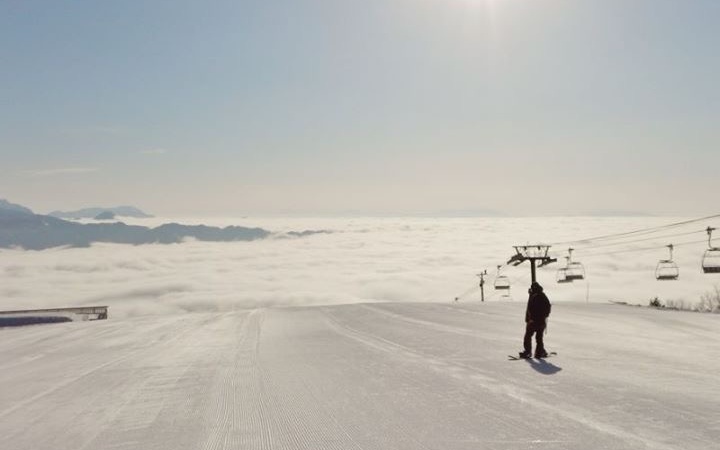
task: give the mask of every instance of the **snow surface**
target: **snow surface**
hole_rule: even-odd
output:
[[[719,315],[657,310],[606,304],[555,303],[546,345],[560,354],[545,361],[507,361],[507,355],[520,350],[524,305],[519,303],[383,303],[191,313],[0,329],[0,433],[3,450],[162,449],[717,449],[720,432],[720,362]]]

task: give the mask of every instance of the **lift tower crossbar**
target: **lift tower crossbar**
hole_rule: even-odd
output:
[[[551,246],[539,244],[537,245],[531,245],[513,246],[516,253],[508,260],[507,265],[518,266],[525,261],[530,261],[531,273],[531,281],[536,283],[536,267],[541,267],[556,262],[557,258],[551,258],[548,253]]]

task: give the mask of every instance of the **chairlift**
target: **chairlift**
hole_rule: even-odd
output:
[[[573,248],[568,248],[568,256],[565,256],[566,262],[565,266],[557,270],[556,281],[559,283],[571,283],[574,281],[583,280],[585,277],[585,271],[584,267],[581,263],[572,261],[572,256]]]
[[[564,283],[571,283],[573,279],[568,279],[567,274],[567,267],[559,268],[556,274],[556,279],[557,283],[563,284]]]
[[[572,256],[573,248],[568,248],[568,254],[566,268],[566,277],[569,281],[573,281],[582,280],[585,278],[585,270],[583,264],[579,262],[572,261]]]
[[[674,246],[671,244],[666,247],[669,249],[669,259],[660,260],[656,268],[655,275],[657,280],[677,280],[679,276],[679,269],[677,265],[673,260],[673,252]]]
[[[702,266],[704,273],[720,273],[720,247],[712,247],[712,232],[716,228],[707,227],[708,241],[708,248],[705,252],[703,256],[702,262]]]
[[[584,280],[585,276],[585,272],[584,267],[581,263],[577,262],[572,262],[568,264],[566,269],[567,273],[567,278],[571,280],[571,281]]]
[[[509,278],[505,275],[501,275],[500,271],[502,266],[498,264],[497,269],[497,275],[495,279],[494,286],[494,290],[509,290],[511,285]]]

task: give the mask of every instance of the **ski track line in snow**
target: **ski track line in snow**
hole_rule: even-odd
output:
[[[382,353],[388,353],[414,363],[421,361],[427,366],[430,361],[417,353],[403,346],[376,336],[371,336],[357,330],[343,323],[327,309],[323,308],[328,327],[340,335],[360,343]],[[404,439],[392,438],[393,442],[402,440],[415,443],[415,448],[429,449],[434,447],[428,447],[425,441],[418,440],[416,430],[408,429],[401,429]],[[415,380],[418,385],[426,384],[421,381]],[[441,369],[440,372],[447,373]]]
[[[273,383],[272,378],[266,368],[261,365],[260,370],[267,373],[262,377],[269,381],[268,391],[275,393],[270,398],[271,409],[276,412],[276,423],[279,429],[277,436],[278,445],[272,448],[291,449],[314,449],[319,448],[341,450],[349,448],[360,448],[349,438],[349,446],[345,441],[339,442],[337,438],[331,434],[331,427],[329,423],[335,424],[333,418],[321,409],[322,400],[312,397],[314,402],[308,403],[304,397],[305,395],[312,396],[309,386],[301,380],[295,380],[301,384],[300,389],[291,389],[286,386]],[[347,437],[347,435],[341,427],[341,433]],[[294,377],[301,377],[299,373]]]
[[[111,366],[116,365],[148,349],[147,347],[140,347],[124,355],[92,367],[82,372],[73,378],[57,384],[5,409],[0,412],[0,419],[27,405],[32,403],[43,397],[72,384],[82,381],[83,378],[87,377],[96,372]],[[182,333],[178,333],[172,339],[179,339]]]
[[[271,449],[275,440],[273,432],[274,425],[269,400],[269,394],[267,388],[268,382],[261,371],[259,365],[260,337],[262,321],[260,316],[256,322],[254,332],[252,335],[252,341],[246,341],[249,345],[246,346],[245,356],[250,358],[251,363],[249,366],[249,379],[255,382],[255,389],[249,389],[248,392],[254,395],[257,406],[257,425],[259,429],[260,443],[254,448],[267,449]]]
[[[263,439],[259,442],[246,442],[242,448],[279,449],[295,450],[308,449],[344,450],[350,448],[360,448],[348,440],[341,438],[347,434],[340,428],[340,440],[333,432],[333,418],[319,407],[319,402],[307,403],[307,398],[310,394],[306,385],[302,383],[297,387],[298,379],[301,375],[294,366],[289,380],[279,383],[275,379],[288,372],[289,362],[285,360],[275,361],[261,353],[262,342],[259,325],[255,334],[252,373],[257,385],[257,400],[259,405],[256,424]],[[279,343],[282,347],[289,344],[284,339]],[[266,320],[264,315],[259,324]],[[249,431],[248,435],[258,434]]]
[[[366,304],[361,304],[360,307],[369,311],[377,313],[398,320],[408,323],[418,325],[438,331],[468,336],[473,337],[477,337],[477,333],[466,328],[462,328],[424,320],[402,315],[382,308],[374,305]]]
[[[18,327],[12,330],[4,330],[0,329],[0,333],[4,332],[17,333],[20,338],[12,339],[3,339],[0,349],[0,353],[17,348],[34,348],[40,344],[47,343],[54,348],[61,347],[67,342],[77,341],[76,336],[82,339],[86,336],[90,327],[102,328],[94,331],[93,336],[97,341],[105,337],[114,335],[122,331],[114,326],[107,326],[108,322],[92,321],[94,322],[76,322],[64,324],[31,325],[35,328],[45,328],[38,336],[31,334],[23,337],[22,332],[27,327]],[[13,362],[0,363],[0,373],[5,372],[44,357],[52,351],[44,348],[41,352],[19,358]],[[86,355],[78,354],[68,364],[86,359]],[[161,329],[169,325],[163,323],[157,325],[154,329]]]
[[[234,336],[238,343],[238,348],[234,353],[232,365],[222,369],[222,379],[216,393],[213,389],[213,402],[209,411],[205,413],[208,417],[207,421],[212,424],[203,446],[204,450],[217,450],[239,444],[231,434],[236,421],[236,412],[234,406],[238,404],[237,383],[243,380],[235,380],[239,373],[241,363],[240,358],[245,355],[243,351],[248,339],[248,330],[250,322],[257,312],[253,311],[236,325]]]
[[[525,404],[544,410],[549,410],[556,414],[605,434],[614,436],[626,442],[632,441],[656,450],[677,450],[676,447],[641,437],[612,425],[591,419],[592,413],[588,410],[566,405],[559,409],[546,402],[533,398],[530,391],[518,388],[499,387],[496,379],[478,373],[478,369],[455,361],[449,361],[430,355],[425,354],[384,338],[363,332],[341,321],[330,313],[328,324],[339,332],[377,350],[390,353],[421,364],[443,374],[480,383],[480,387],[494,393],[509,396]],[[327,313],[328,309],[322,309]]]
[[[262,362],[261,347],[262,330],[266,315],[265,310],[256,310],[249,316],[247,321],[238,329],[236,339],[238,345],[231,364],[224,368],[217,390],[213,395],[215,399],[209,421],[215,423],[205,441],[203,450],[215,450],[240,448],[253,450],[278,449],[311,449],[318,448],[316,444],[332,442],[332,437],[313,439],[309,434],[315,430],[308,430],[307,424],[300,424],[300,419],[306,411],[293,400],[299,396],[298,392],[287,392],[280,398],[281,386],[276,386],[273,382],[273,371],[265,368]],[[348,448],[343,446],[334,448]]]
[[[236,329],[246,325],[248,313],[229,312],[209,315],[206,320],[195,324],[195,329],[185,335],[184,340],[175,342],[175,351],[163,352],[152,356],[158,360],[158,366],[152,370],[148,381],[128,390],[128,398],[118,407],[106,423],[106,433],[97,432],[96,439],[87,442],[83,448],[124,448],[133,443],[141,443],[143,449],[175,449],[179,448],[198,449],[204,437],[213,432],[217,425],[217,416],[208,414],[210,400],[218,400],[208,394],[213,385],[215,371],[211,369],[226,360],[227,346],[223,345],[226,341],[233,343],[231,335],[228,339],[226,324],[232,324]],[[162,374],[165,367],[168,373]]]
[[[170,377],[152,374],[133,387],[126,390],[124,401],[115,409],[108,419],[109,423],[115,424],[108,436],[98,439],[109,427],[95,429],[95,432],[87,442],[78,449],[105,447],[112,448],[119,446],[114,441],[122,440],[125,436],[130,435],[153,425],[161,414],[174,406],[171,401],[169,405],[167,395],[170,390],[179,380],[183,378],[195,362],[189,359],[179,374]],[[139,411],[133,407],[138,401],[148,405]],[[148,448],[154,448],[153,442],[147,442],[143,444]],[[156,439],[163,433],[157,433],[152,439]]]
[[[268,390],[274,394],[270,398],[273,408],[276,413],[278,428],[283,431],[278,433],[278,448],[290,450],[305,449],[344,450],[351,449],[362,450],[362,446],[348,431],[347,427],[343,425],[329,405],[329,400],[322,394],[326,383],[334,381],[318,378],[317,373],[326,374],[324,368],[327,363],[325,355],[319,355],[306,346],[312,347],[314,341],[296,341],[294,333],[298,331],[292,327],[297,323],[297,319],[284,310],[275,310],[268,320],[271,324],[265,345],[267,349],[261,356],[260,371],[267,372]],[[324,324],[324,316],[315,311],[299,313],[313,318]],[[294,347],[296,342],[300,342],[300,348]]]
[[[329,326],[335,330],[339,334],[349,337],[370,347],[385,353],[391,353],[415,362],[422,362],[426,365],[438,369],[443,373],[452,373],[452,368],[460,368],[472,370],[472,377],[488,383],[496,380],[478,373],[477,369],[462,365],[458,363],[451,363],[417,351],[396,342],[381,337],[376,335],[372,335],[354,328],[330,313],[328,313]]]
[[[431,330],[470,337],[474,339],[481,337],[486,341],[490,340],[487,334],[480,336],[477,329],[464,327],[460,327],[404,315],[384,308],[382,304],[360,304],[356,306],[405,323],[412,324]],[[461,313],[465,318],[469,315],[481,316],[485,318],[491,318],[496,315],[491,313],[474,311],[463,308],[458,308],[442,304],[432,304],[433,310],[425,308],[420,308],[418,304],[409,304],[408,312],[413,311],[426,312],[430,311],[434,312],[435,307],[437,306],[446,311],[450,311],[456,315]],[[506,343],[507,339],[504,338],[495,341]],[[476,322],[471,325],[477,327],[478,323]]]
[[[273,440],[271,419],[264,386],[266,382],[259,372],[258,365],[259,340],[264,312],[260,310],[253,310],[236,329],[235,339],[238,343],[232,363],[223,368],[223,374],[216,392],[213,392],[214,401],[207,419],[212,424],[202,448],[206,450],[214,450],[238,448],[249,449],[271,449]]]
[[[340,322],[336,317],[328,317],[327,319],[336,323],[328,324],[340,335],[346,337],[376,351],[393,355],[387,361],[406,361],[414,365],[420,365],[424,368],[430,367],[441,376],[449,376],[461,382],[452,389],[462,389],[468,398],[478,394],[468,387],[466,374],[457,372],[455,365],[443,362],[439,364],[437,359],[422,354],[402,345],[380,337],[361,332]],[[528,445],[531,441],[527,439],[476,439],[446,438],[439,440],[426,436],[422,441],[412,438],[417,442],[421,442],[425,448],[442,448],[452,443],[472,443],[480,445],[503,444],[523,444]],[[486,414],[492,416],[493,421],[504,424],[505,429],[510,430],[521,429],[525,424],[522,420],[507,416],[495,414],[491,411],[476,411],[478,421]],[[415,380],[422,390],[432,391],[432,385],[427,385],[427,381]],[[474,368],[471,376],[477,379],[483,378]],[[487,378],[479,385],[486,387],[489,382],[494,380]],[[417,436],[417,430],[406,430],[413,436]],[[572,441],[558,440],[552,440],[556,443],[567,443]],[[400,442],[409,440],[394,438],[392,442]],[[326,311],[327,315],[332,316],[331,311]]]
[[[368,347],[378,350],[382,353],[391,353],[397,356],[408,356],[392,350],[392,346],[384,345],[378,345],[371,339],[363,339],[359,333],[343,324],[324,308],[322,310],[327,326],[336,333]],[[400,433],[401,437],[386,438],[380,442],[412,442],[414,449],[425,449],[429,450],[435,447],[426,446],[426,441],[420,440],[417,436],[418,434],[416,430],[405,427],[397,428]],[[408,379],[413,380],[414,384],[425,385],[423,381],[407,376]]]
[[[150,346],[144,346],[122,357],[100,366],[52,391],[53,395],[77,381],[85,380],[90,382],[90,377],[98,376],[103,380],[109,373],[100,371],[120,361],[126,361],[140,372],[149,363],[155,367],[144,377],[132,376],[125,378],[114,378],[101,390],[90,389],[81,395],[69,393],[63,394],[55,401],[60,401],[65,396],[72,395],[71,403],[64,401],[58,404],[64,409],[71,409],[63,414],[52,419],[52,410],[44,411],[38,419],[48,421],[43,433],[39,434],[25,448],[52,448],[56,442],[74,442],[75,449],[92,448],[111,448],[116,446],[113,442],[113,438],[118,441],[126,440],[127,436],[153,423],[162,409],[166,406],[168,389],[174,385],[173,381],[181,377],[192,364],[192,360],[181,358],[182,353],[167,352],[184,342],[193,342],[194,337],[202,332],[203,325],[211,321],[212,317],[204,317],[203,320],[180,320],[184,326],[175,329],[176,333],[164,334],[160,337],[152,340]],[[97,416],[104,416],[106,425],[98,427],[92,423],[82,427],[82,421],[97,420]],[[96,438],[106,432],[108,423],[120,422],[120,426],[111,429],[109,434],[98,442]],[[174,366],[165,364],[176,358],[183,362],[179,376]],[[142,409],[125,410],[130,403],[143,405]],[[116,401],[121,398],[119,405],[108,407],[108,401]],[[143,330],[147,332],[151,332],[163,326]],[[128,357],[144,355],[129,361]],[[31,426],[42,425],[43,421],[32,424]],[[21,435],[26,441],[29,436]],[[90,411],[96,412],[88,417]],[[21,445],[22,439],[15,444]],[[148,449],[153,446],[148,442]],[[163,359],[167,355],[167,362]],[[188,346],[183,345],[183,350]]]
[[[321,426],[322,434],[318,439],[312,440],[303,439],[303,447],[287,446],[288,449],[300,448],[313,449],[317,442],[330,443],[335,450],[343,450],[353,448],[360,450],[363,448],[358,441],[353,438],[348,432],[346,428],[338,421],[336,416],[329,411],[324,400],[314,394],[311,387],[306,380],[300,379],[305,393],[306,391],[312,400],[311,404],[315,410],[311,417],[315,418],[320,417],[324,418],[322,423],[326,426]],[[330,434],[330,424],[341,433],[345,439],[341,441]],[[300,399],[298,395],[294,395],[295,404],[301,405],[304,404]],[[299,421],[296,421],[296,429],[301,430]],[[289,395],[297,394],[300,391],[292,391]]]

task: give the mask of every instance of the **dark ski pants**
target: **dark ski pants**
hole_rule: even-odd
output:
[[[533,333],[536,337],[536,354],[545,352],[543,337],[544,331],[546,326],[544,321],[534,321],[526,324],[526,331],[524,337],[524,349],[527,354],[532,354],[532,344],[531,344]]]

